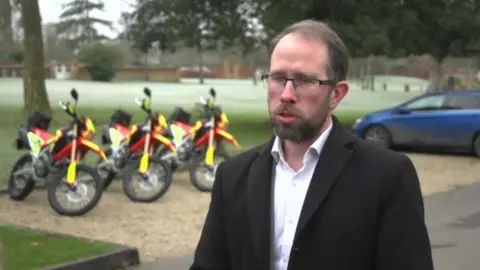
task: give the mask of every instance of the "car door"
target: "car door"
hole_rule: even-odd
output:
[[[454,94],[447,95],[444,103],[446,119],[441,120],[442,130],[444,130],[442,134],[436,135],[442,138],[441,146],[456,147],[470,147],[474,136],[477,131],[480,130],[480,97],[476,95],[473,95],[462,93]]]
[[[446,111],[444,110],[445,94],[436,94],[422,97],[414,100],[409,103],[403,105],[400,110],[394,110],[392,113],[392,117],[388,120],[387,127],[392,132],[394,143],[401,145],[415,145],[432,144],[434,145],[441,144],[443,139],[435,135],[445,131],[441,124],[441,119],[447,118]]]

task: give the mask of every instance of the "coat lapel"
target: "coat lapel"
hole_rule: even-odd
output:
[[[272,166],[273,158],[270,151],[272,147],[274,139],[271,139],[258,153],[258,155],[251,164],[247,179],[247,208],[249,220],[253,238],[254,246],[257,255],[261,257],[267,256],[270,257],[271,225],[271,220],[272,206],[271,201],[272,196],[271,192],[272,174]]]
[[[343,168],[347,163],[351,156],[353,151],[350,147],[352,142],[352,135],[348,133],[341,125],[337,119],[333,116],[333,124],[331,132],[325,143],[325,144],[318,161],[309,187],[307,192],[297,226],[295,237],[304,229],[309,220],[327,196],[331,188],[341,173]]]

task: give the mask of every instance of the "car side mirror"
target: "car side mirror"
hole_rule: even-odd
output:
[[[408,108],[404,107],[399,107],[395,109],[395,113],[398,114],[409,114],[411,112]]]

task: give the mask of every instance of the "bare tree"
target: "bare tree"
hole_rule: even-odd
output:
[[[10,0],[0,0],[0,49],[3,53],[8,54],[10,50],[11,50],[13,46],[12,23],[12,6]]]
[[[24,51],[25,53],[23,79],[24,85],[24,110],[27,112],[33,109],[47,110],[50,111],[49,101],[45,85],[45,67],[43,41],[41,17],[38,2],[38,0],[20,0],[22,19],[24,31]]]

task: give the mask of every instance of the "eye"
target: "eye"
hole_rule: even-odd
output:
[[[277,75],[273,75],[269,77],[270,81],[280,84],[282,84],[286,82],[286,78],[283,76]]]
[[[317,85],[318,83],[318,81],[314,79],[306,78],[300,78],[296,79],[296,80],[299,85],[309,85],[307,86],[313,85]]]

